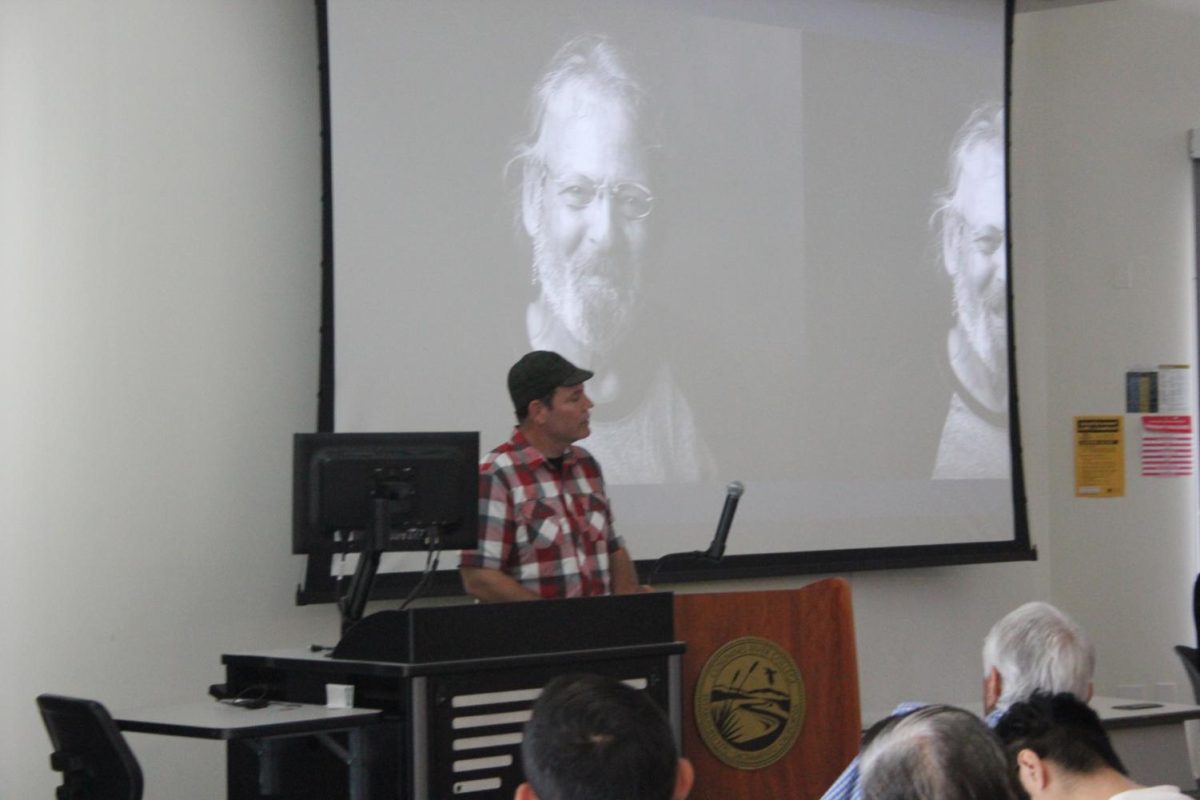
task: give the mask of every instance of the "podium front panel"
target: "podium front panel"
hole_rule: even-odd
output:
[[[415,774],[410,796],[436,798],[466,796],[483,800],[509,800],[522,778],[519,751],[523,727],[543,686],[558,674],[591,673],[615,678],[646,692],[667,714],[672,705],[672,660],[679,656],[670,657],[610,658],[576,662],[565,669],[561,664],[537,665],[431,676],[419,682],[424,696],[414,700],[412,739],[417,753],[428,751],[428,773]],[[423,715],[415,712],[422,704],[428,711]]]

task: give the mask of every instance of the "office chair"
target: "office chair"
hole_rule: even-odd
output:
[[[52,769],[63,773],[63,783],[56,791],[57,800],[141,800],[143,793],[143,775],[135,757],[117,726],[103,705],[95,701],[47,694],[37,697],[37,703],[54,749],[50,759]]]
[[[1192,687],[1196,704],[1200,704],[1200,650],[1184,645],[1178,645],[1173,648],[1182,661]]]
[[[1197,647],[1200,648],[1200,574],[1198,574],[1193,584],[1193,620],[1196,636]]]
[[[1173,648],[1181,659],[1193,689],[1193,693],[1196,703],[1200,705],[1200,650],[1183,645],[1178,645]],[[1200,790],[1200,721],[1194,720],[1188,720],[1183,723],[1192,773],[1196,781],[1197,786]]]

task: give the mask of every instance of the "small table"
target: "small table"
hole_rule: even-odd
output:
[[[1089,703],[1100,717],[1116,751],[1134,780],[1147,785],[1174,784],[1186,791],[1196,786],[1195,767],[1186,728],[1200,718],[1200,706],[1156,701],[1145,702],[1119,698],[1095,696]]]
[[[271,702],[263,708],[247,708],[212,700],[116,711],[111,715],[123,731],[230,741],[241,741],[254,750],[259,760],[259,788],[261,795],[273,795],[279,782],[273,743],[280,739],[295,736],[314,736],[347,766],[349,773],[349,793],[351,800],[367,800],[369,783],[363,756],[363,728],[381,718],[382,711],[375,709],[334,709],[323,706],[288,702]],[[347,733],[347,746],[343,747],[330,734]]]

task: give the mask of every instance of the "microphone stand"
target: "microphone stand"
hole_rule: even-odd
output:
[[[726,498],[713,540],[708,549],[703,551],[687,551],[663,555],[655,561],[646,582],[652,586],[661,566],[668,562],[686,561],[711,565],[719,564],[723,560],[727,538],[739,500],[744,491],[744,485],[739,481],[734,481],[728,484]]]

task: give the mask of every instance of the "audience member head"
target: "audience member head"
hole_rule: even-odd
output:
[[[890,718],[869,733],[860,759],[863,800],[1016,800],[1017,794],[1003,748],[993,733],[974,715],[964,710],[947,706],[928,706],[909,713]]]
[[[1052,694],[1039,692],[1028,699],[1012,704],[994,729],[1007,748],[1010,764],[1022,787],[1032,800],[1043,800],[1079,796],[1110,796],[1129,787],[1124,767],[1112,746],[1098,716],[1086,703],[1069,693]],[[1095,784],[1096,792],[1088,791],[1088,782]]]
[[[1084,631],[1066,615],[1048,603],[1031,601],[1009,613],[995,624],[985,638],[983,652],[985,711],[989,713],[994,709],[1005,710],[1013,703],[1027,698],[1039,691],[1052,693],[1069,692],[1086,701],[1091,697],[1095,657],[1094,650]]]
[[[693,778],[691,763],[679,757],[667,718],[647,695],[612,679],[593,675],[555,677],[544,689],[525,728],[521,752],[526,781],[516,791],[516,800],[683,800],[690,790]]]

